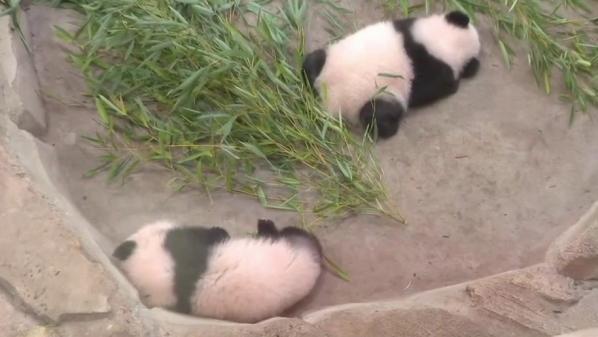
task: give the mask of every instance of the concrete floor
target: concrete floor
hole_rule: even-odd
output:
[[[429,108],[411,112],[395,137],[378,145],[377,150],[391,199],[409,222],[406,226],[396,225],[387,219],[371,216],[358,216],[320,226],[316,230],[328,255],[350,274],[352,280],[349,284],[326,273],[316,292],[296,310],[302,312],[337,304],[390,299],[534,264],[541,261],[548,244],[575,221],[598,197],[598,136],[595,123],[586,116],[579,116],[571,128],[567,126],[569,106],[560,102],[556,96],[547,97],[538,89],[523,57],[519,58],[512,72],[506,71],[489,31],[482,29],[484,47],[481,73],[473,80],[464,82],[456,95]],[[257,202],[242,196],[219,193],[212,196],[212,203],[201,191],[175,192],[168,187],[169,173],[158,167],[147,167],[131,176],[126,185],[107,185],[104,176],[84,180],[81,176],[96,164],[98,152],[79,137],[97,131],[97,116],[92,103],[84,96],[85,86],[77,72],[65,59],[65,47],[53,34],[51,26],[77,23],[70,11],[33,7],[26,12],[33,38],[34,61],[48,118],[48,130],[35,135],[48,145],[46,150],[57,155],[42,158],[51,177],[97,231],[96,239],[106,253],[146,221],[164,217],[195,225],[221,225],[236,234],[254,229],[256,218],[271,218],[281,225],[295,224],[299,218],[294,214],[263,209]],[[360,13],[360,22],[374,21],[381,13],[373,10]],[[312,32],[310,46],[324,39],[320,34]]]

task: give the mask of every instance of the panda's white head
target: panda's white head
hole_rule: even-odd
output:
[[[438,14],[420,18],[414,21],[411,31],[414,41],[424,46],[431,55],[450,66],[452,69],[456,79],[470,77],[476,74],[479,67],[479,57],[481,46],[479,36],[475,27],[470,23],[470,19],[465,13],[458,11],[454,11],[444,14]]]

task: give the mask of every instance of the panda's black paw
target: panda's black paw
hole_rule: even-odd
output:
[[[476,58],[472,58],[464,67],[461,73],[461,78],[470,78],[476,75],[479,70],[480,66],[480,61]]]

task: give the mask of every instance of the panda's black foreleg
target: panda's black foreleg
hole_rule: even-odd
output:
[[[461,73],[461,78],[465,78],[467,79],[471,78],[477,74],[479,70],[480,66],[480,61],[476,58],[472,58],[464,67]]]
[[[399,101],[393,98],[387,97],[379,97],[368,102],[360,109],[359,116],[361,122],[363,126],[371,131],[374,131],[374,125],[378,136],[383,139],[391,137],[397,133],[401,119],[405,111],[405,109]]]
[[[434,61],[430,61],[424,65],[420,65],[416,71],[415,79],[413,79],[409,103],[409,107],[418,107],[428,105],[456,93],[459,87],[459,81],[455,77],[451,68],[444,64]]]

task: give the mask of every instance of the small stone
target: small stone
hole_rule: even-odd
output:
[[[0,214],[3,214],[2,231],[0,238],[0,254],[3,262],[0,266],[0,275],[13,288],[15,293],[35,314],[43,316],[53,322],[59,322],[66,316],[82,314],[103,314],[111,311],[109,296],[114,293],[117,286],[101,264],[88,258],[75,234],[69,230],[63,221],[63,214],[48,205],[40,194],[31,189],[27,180],[16,178],[10,165],[8,156],[0,145],[0,180],[11,193],[7,195],[0,195]],[[27,208],[28,212],[14,212],[10,210]]]
[[[38,326],[31,329],[26,333],[25,337],[48,337],[52,336],[51,333],[47,327],[42,326]]]
[[[581,299],[584,293],[576,288],[573,280],[556,273],[549,267],[543,264],[516,271],[503,274],[491,278],[474,281],[466,287],[466,292],[475,306],[502,319],[511,321],[535,331],[541,331],[550,335],[560,332],[562,327],[559,322],[555,319],[556,315],[555,311],[564,311]]]
[[[9,301],[9,297],[0,291],[0,336],[6,337],[27,336],[26,333],[31,327],[36,325],[35,319],[26,313],[16,307]]]
[[[593,329],[580,330],[570,333],[559,335],[553,337],[594,337],[598,336],[598,328],[591,328]]]

